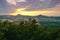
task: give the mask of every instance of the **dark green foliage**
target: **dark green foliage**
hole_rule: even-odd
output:
[[[60,40],[60,27],[58,28],[48,28],[50,27],[57,26],[55,27],[59,26],[60,26],[60,25],[39,25],[35,24],[38,22],[34,19],[32,21],[30,18],[29,21],[24,21],[23,23],[23,21],[18,23],[18,24],[14,22],[4,21],[5,22],[0,21],[0,40]]]

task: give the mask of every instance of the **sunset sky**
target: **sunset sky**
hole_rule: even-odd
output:
[[[24,15],[34,16],[38,15],[42,14],[40,15],[53,16],[60,16],[60,0],[0,0],[0,15],[15,15],[19,14]]]

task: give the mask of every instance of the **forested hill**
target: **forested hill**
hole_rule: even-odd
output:
[[[60,23],[60,16],[57,17],[53,16],[46,16],[42,15],[34,16],[27,16],[19,15],[19,14],[15,16],[9,15],[0,15],[0,19],[24,19],[35,18],[40,20],[41,21],[59,21]]]

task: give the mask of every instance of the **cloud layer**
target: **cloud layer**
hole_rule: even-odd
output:
[[[11,6],[22,7],[30,5],[32,5],[28,8],[31,9],[35,9],[33,10],[38,9],[50,8],[55,6],[59,4],[60,2],[60,0],[0,0],[0,8],[2,5],[4,9],[5,5],[7,9],[9,5],[10,8]]]
[[[45,10],[43,9],[47,10],[45,9],[50,10],[54,11],[52,10],[60,11],[60,0],[0,0],[0,14],[3,13],[4,15],[4,13],[8,14],[15,11],[17,8],[25,8],[26,6],[30,6],[26,9],[30,11],[35,10]]]

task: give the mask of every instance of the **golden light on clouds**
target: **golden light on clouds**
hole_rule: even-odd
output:
[[[50,15],[51,16],[59,12],[60,11],[50,10],[39,10],[29,11],[25,10],[28,8],[19,8],[21,9],[16,9],[16,11],[11,15],[18,15],[18,14],[31,16],[36,16],[41,14],[44,15],[48,15],[49,16]]]

